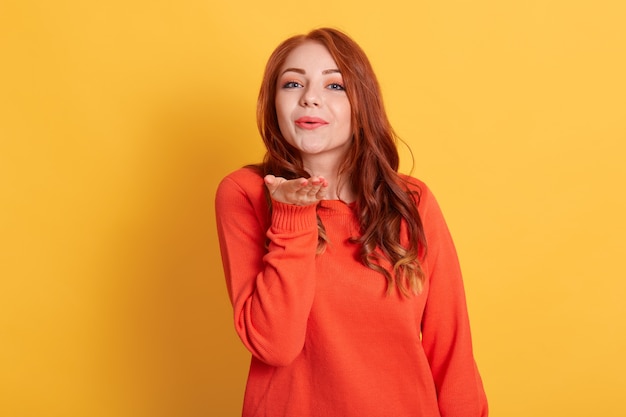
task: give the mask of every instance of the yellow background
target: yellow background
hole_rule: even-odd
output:
[[[616,417],[625,415],[626,353],[626,196],[626,3],[620,0],[330,1],[157,1],[1,0],[0,13],[0,415],[10,417],[149,417],[238,416],[249,357],[234,333],[214,229],[213,197],[217,181],[232,169],[261,159],[263,151],[255,126],[255,101],[265,61],[275,46],[286,37],[319,26],[337,26],[352,35],[367,52],[379,76],[391,121],[416,155],[414,174],[429,183],[442,205],[457,244],[465,275],[476,353],[494,416]],[[402,147],[403,171],[411,169],[407,151]]]

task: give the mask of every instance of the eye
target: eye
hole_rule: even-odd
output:
[[[345,89],[345,88],[342,84],[336,83],[332,83],[327,86],[328,89],[339,91],[344,91]]]
[[[298,88],[303,86],[298,82],[296,81],[290,81],[283,84],[283,88],[289,89],[294,88]]]

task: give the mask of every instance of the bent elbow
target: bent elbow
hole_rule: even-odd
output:
[[[282,367],[290,365],[297,357],[301,355],[304,348],[306,336],[306,323],[302,325],[298,321],[280,322],[276,322],[269,324],[264,322],[253,324],[251,320],[242,315],[236,326],[237,332],[240,338],[246,347],[252,354],[255,358],[268,365],[278,367]]]
[[[304,345],[304,340],[300,341],[282,340],[283,341],[276,340],[272,341],[266,340],[253,342],[252,340],[242,338],[242,340],[252,355],[260,361],[268,365],[276,367],[283,367],[288,366],[294,362],[302,353]]]
[[[266,364],[275,367],[286,367],[292,364],[300,354],[299,352],[295,354],[291,353],[283,353],[279,355],[275,355],[262,357],[259,357],[260,360]]]

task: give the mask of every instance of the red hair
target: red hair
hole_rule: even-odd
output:
[[[387,278],[389,290],[395,285],[405,295],[421,292],[424,277],[419,260],[426,248],[424,233],[416,202],[420,196],[410,190],[407,181],[398,174],[399,157],[396,145],[397,138],[386,115],[379,85],[370,62],[361,48],[347,35],[335,29],[321,28],[304,35],[298,35],[285,40],[274,50],[267,63],[257,103],[257,124],[267,150],[262,167],[263,174],[271,174],[291,179],[310,176],[304,169],[298,150],[287,143],[279,128],[275,104],[275,99],[279,72],[287,57],[295,48],[308,41],[318,42],[326,47],[340,70],[351,107],[352,145],[340,169],[341,176],[352,185],[356,193],[356,212],[361,228],[361,235],[352,239],[360,245],[361,261],[367,266],[381,273]],[[324,247],[326,241],[324,228],[320,220],[320,248]]]

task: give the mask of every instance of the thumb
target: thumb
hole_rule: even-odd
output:
[[[280,178],[275,177],[275,176],[270,174],[264,177],[264,181],[267,187],[270,192],[272,195],[285,180]]]

